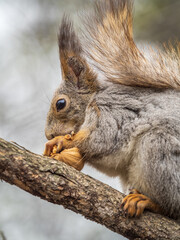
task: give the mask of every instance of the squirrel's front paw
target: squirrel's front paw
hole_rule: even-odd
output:
[[[81,171],[84,165],[84,162],[78,148],[77,148],[73,147],[75,148],[66,149],[59,153],[55,153],[53,154],[52,152],[51,157],[55,159],[63,162],[73,167],[77,170]]]
[[[131,190],[130,194],[125,197],[122,202],[122,205],[121,205],[128,216],[133,217],[137,217],[141,216],[144,211],[144,209],[147,209],[153,212],[160,212],[160,208],[158,204],[154,203],[151,199],[144,195],[139,193],[136,189],[132,189],[134,190]]]
[[[70,134],[68,134],[64,136],[58,136],[54,138],[46,143],[45,148],[43,155],[47,156],[51,156],[51,155],[56,153],[60,153],[63,149],[68,147],[72,139],[72,135]]]

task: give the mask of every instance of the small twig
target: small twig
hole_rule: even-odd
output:
[[[3,232],[1,231],[0,230],[0,235],[1,239],[0,240],[7,240]]]

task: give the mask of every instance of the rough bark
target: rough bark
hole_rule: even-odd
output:
[[[147,212],[139,219],[131,219],[126,217],[120,207],[120,204],[124,195],[109,186],[82,173],[65,164],[52,159],[35,154],[21,147],[1,139],[0,140],[0,179],[17,186],[32,194],[50,202],[61,205],[73,211],[81,214],[86,217],[86,218],[101,224],[113,231],[118,233],[130,239],[171,239],[175,240],[180,239],[180,224],[173,220],[160,215]]]

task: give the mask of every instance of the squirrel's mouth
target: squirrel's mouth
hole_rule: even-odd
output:
[[[73,134],[77,132],[77,128],[76,125],[69,122],[65,123],[63,123],[57,124],[51,128],[50,126],[47,126],[45,130],[45,134],[47,139],[50,140],[54,138],[55,137],[60,136],[64,136],[68,134],[72,134],[73,132]]]
[[[71,131],[61,131],[58,135],[57,133],[55,134],[51,133],[53,134],[45,134],[47,139],[50,140],[58,136],[64,136],[70,134],[70,135],[74,135],[75,134],[73,130],[69,130]]]

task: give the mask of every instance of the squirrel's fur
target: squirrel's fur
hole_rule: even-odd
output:
[[[88,56],[93,62],[96,68],[103,72],[107,80],[126,85],[132,86],[155,87],[162,87],[180,89],[180,44],[177,44],[176,49],[169,43],[169,47],[164,46],[164,51],[157,49],[153,49],[148,45],[144,51],[148,50],[151,57],[149,58],[142,50],[138,49],[134,42],[132,28],[132,14],[133,0],[121,0],[105,1],[101,0],[96,2],[94,15],[87,16],[84,21],[85,25],[85,39],[86,45],[84,50]]]
[[[133,187],[143,194],[129,195],[132,199],[134,195],[136,200],[126,202],[124,208],[131,216],[140,214],[146,208],[159,212],[174,218],[180,218],[180,94],[179,90],[180,82],[180,65],[179,48],[175,49],[171,47],[164,52],[159,50],[150,50],[151,57],[147,57],[142,51],[138,49],[133,40],[132,27],[132,0],[101,0],[95,3],[94,12],[86,16],[84,22],[85,26],[84,35],[82,44],[74,30],[72,23],[67,17],[63,17],[58,39],[63,82],[54,94],[47,119],[45,134],[50,141],[46,144],[45,155],[50,155],[55,144],[58,150],[75,148],[79,150],[72,162],[70,158],[74,150],[67,157],[65,152],[62,160],[73,166],[78,156],[83,156],[83,162],[87,163],[110,176],[119,176],[126,190]],[[104,84],[99,78],[99,71],[104,74],[104,80],[109,84]],[[68,141],[63,135],[70,134],[72,130],[75,134]],[[61,159],[60,155],[56,155],[56,159]],[[83,167],[82,160],[79,169]],[[145,195],[149,198],[143,197]]]

